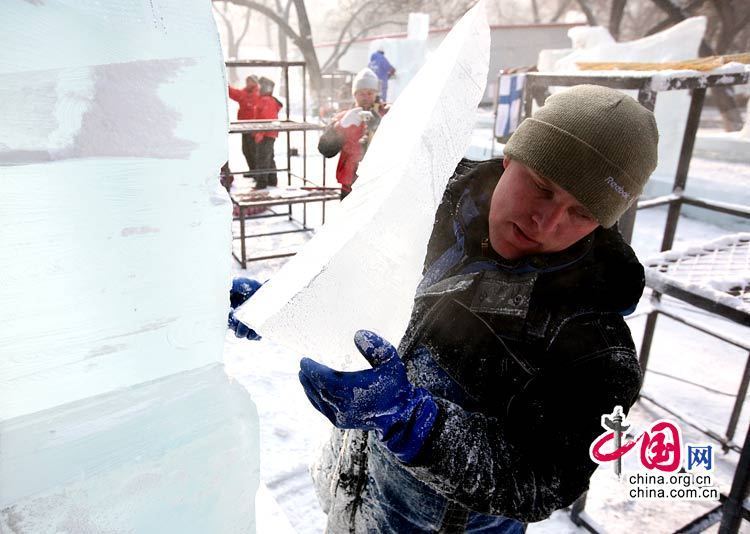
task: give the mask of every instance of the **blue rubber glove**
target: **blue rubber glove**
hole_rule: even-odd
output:
[[[230,290],[230,305],[233,310],[252,297],[257,290],[263,285],[256,280],[243,277],[238,277],[233,280],[232,287]]]
[[[357,348],[374,368],[350,373],[337,371],[307,358],[301,359],[299,377],[309,401],[338,428],[374,430],[390,451],[400,460],[407,463],[412,462],[422,449],[437,418],[438,406],[427,390],[413,386],[409,381],[396,349],[389,343],[372,332],[361,330],[355,334],[354,341]]]
[[[227,327],[234,331],[236,337],[241,338],[246,338],[249,340],[260,340],[261,338],[255,331],[237,319],[234,315],[235,309],[250,298],[262,285],[259,281],[242,277],[234,278],[230,294],[230,303],[231,307],[228,317]]]
[[[230,309],[228,317],[228,328],[234,331],[236,337],[241,338],[246,338],[249,340],[260,340],[261,336],[257,334],[254,330],[238,320],[234,315],[234,309]]]

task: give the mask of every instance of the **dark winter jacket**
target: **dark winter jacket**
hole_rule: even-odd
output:
[[[502,170],[501,160],[479,163],[463,160],[450,181],[437,212],[425,262],[424,278],[418,289],[408,330],[398,349],[412,382],[431,391],[441,411],[425,446],[413,466],[400,463],[371,435],[369,441],[369,471],[361,482],[349,484],[365,496],[356,513],[373,514],[368,508],[382,505],[392,517],[395,505],[376,501],[398,497],[399,488],[422,488],[422,502],[443,502],[434,531],[465,530],[462,526],[477,524],[477,515],[503,516],[525,522],[539,521],[584,493],[596,466],[589,458],[589,445],[601,433],[600,418],[619,404],[627,411],[635,400],[642,380],[632,339],[621,315],[637,303],[644,285],[643,268],[616,229],[599,229],[563,252],[508,262],[494,253],[488,242],[488,204]],[[513,531],[495,522],[491,532]],[[412,514],[423,515],[424,507],[415,503]]]

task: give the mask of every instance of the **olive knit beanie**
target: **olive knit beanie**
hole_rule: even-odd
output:
[[[526,118],[512,135],[504,149],[504,155],[521,162],[567,191],[589,210],[602,226],[610,228],[637,198],[657,164],[658,133],[654,115],[632,98],[614,89],[592,85],[579,85],[549,97],[531,118]]]

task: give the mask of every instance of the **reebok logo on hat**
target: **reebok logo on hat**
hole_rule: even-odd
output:
[[[604,181],[608,185],[624,199],[627,200],[630,198],[630,194],[619,184],[615,180],[611,175]]]

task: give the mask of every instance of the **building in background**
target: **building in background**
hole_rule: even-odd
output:
[[[497,76],[500,69],[522,66],[535,65],[540,51],[544,49],[569,48],[571,43],[567,35],[568,30],[581,23],[552,23],[546,24],[500,25],[491,26],[491,56],[487,87],[481,103],[490,103],[495,99]],[[370,55],[381,44],[389,60],[397,69],[397,77],[391,80],[389,86],[389,101],[394,100],[423,63],[427,55],[434,51],[451,28],[430,29],[426,34],[426,39],[420,43],[421,32],[409,32],[418,39],[410,39],[410,33],[399,33],[368,37],[355,41],[344,56],[339,59],[338,66],[340,70],[356,72],[368,64]],[[334,42],[320,44],[315,47],[319,57],[327,57],[335,46]],[[417,21],[421,26],[424,21]]]

